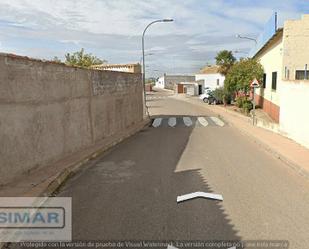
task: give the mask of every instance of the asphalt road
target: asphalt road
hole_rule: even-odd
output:
[[[223,127],[216,124],[211,118],[216,116],[208,106],[202,107],[170,97],[168,93],[160,92],[148,97],[149,110],[153,118],[162,118],[160,126],[146,128],[89,163],[63,186],[58,195],[73,197],[73,240],[229,240],[288,240],[291,248],[309,248],[309,183],[282,162],[271,155],[225,121]],[[177,195],[200,191],[222,194],[224,201],[197,199],[178,204],[176,201]],[[208,121],[208,126],[197,125],[199,116]],[[170,117],[176,117],[177,124],[173,128],[168,125]],[[187,116],[192,122],[192,126],[186,126],[182,121]]]

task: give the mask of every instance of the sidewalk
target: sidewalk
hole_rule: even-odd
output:
[[[238,129],[243,133],[253,138],[255,142],[261,146],[266,150],[287,164],[301,175],[309,179],[309,149],[306,148],[298,144],[292,140],[277,133],[272,132],[256,126],[252,126],[252,119],[241,114],[235,111],[229,109],[222,106],[206,105],[197,98],[191,98],[185,97],[184,100],[191,102],[195,104],[201,105],[217,114],[227,121],[233,126]]]

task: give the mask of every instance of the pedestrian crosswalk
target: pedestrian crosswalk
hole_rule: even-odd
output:
[[[220,118],[216,117],[206,117],[202,116],[198,117],[182,116],[184,117],[160,117],[153,119],[152,126],[153,128],[166,127],[172,128],[179,127],[200,127],[215,126],[224,127],[226,124]]]
[[[147,95],[146,98],[146,100],[150,100],[161,99],[166,99],[170,97],[171,96],[155,96]]]

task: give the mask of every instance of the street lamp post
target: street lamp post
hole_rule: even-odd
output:
[[[249,53],[244,51],[238,50],[234,50],[236,51],[232,51],[237,54],[243,53],[241,54],[247,54]]]
[[[239,35],[236,35],[237,38],[250,40],[255,42],[256,46],[257,44],[257,40],[256,39],[244,36],[242,36],[238,34]]]
[[[156,20],[148,24],[144,30],[142,36],[142,55],[143,63],[142,67],[143,69],[143,73],[142,78],[143,76],[143,83],[144,95],[145,109],[146,107],[146,99],[145,82],[145,54],[144,47],[145,43],[144,38],[145,38],[145,34],[148,28],[152,25],[156,23],[163,22],[173,22],[173,19],[159,19],[161,20]]]
[[[144,57],[154,55],[154,53],[149,53],[144,55],[146,56]],[[140,64],[142,64],[143,57],[141,57],[140,60]]]

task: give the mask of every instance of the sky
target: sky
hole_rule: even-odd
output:
[[[152,21],[165,18],[174,18],[174,23],[159,23],[152,26],[147,30],[145,42],[146,53],[147,75],[152,76],[158,76],[164,73],[173,74],[190,74],[198,72],[204,65],[215,63],[215,57],[218,51],[225,49],[240,52],[235,53],[236,57],[245,57],[247,52],[254,46],[254,42],[237,38],[236,34],[256,38],[262,32],[268,20],[274,12],[278,12],[279,27],[283,25],[285,19],[300,19],[302,14],[309,13],[309,0],[147,0],[25,0],[0,0],[0,52],[10,53],[48,60],[56,56],[62,59],[67,52],[74,52],[83,48],[88,52],[111,63],[138,63],[141,58],[141,35],[146,25]]]

